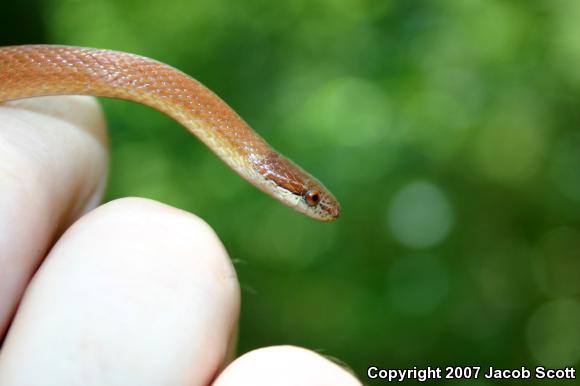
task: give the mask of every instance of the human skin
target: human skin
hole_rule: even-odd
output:
[[[6,335],[0,354],[0,385],[220,385],[361,385],[348,371],[312,351],[290,346],[267,347],[250,352],[231,362],[234,357],[240,302],[240,291],[235,271],[224,247],[214,231],[202,220],[191,214],[151,200],[136,198],[124,198],[99,206],[106,178],[108,162],[105,123],[101,110],[94,99],[86,97],[48,97],[13,102],[0,106],[0,337]]]

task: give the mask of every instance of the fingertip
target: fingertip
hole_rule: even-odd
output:
[[[284,386],[300,385],[305,386],[360,386],[361,384],[351,373],[335,363],[320,355],[310,350],[294,346],[272,346],[251,351],[243,355],[230,364],[219,376],[212,386],[235,386],[240,385],[269,386],[273,384]]]
[[[99,106],[94,98],[82,97],[42,97],[9,102],[0,104],[0,295],[0,337],[2,337],[32,274],[43,258],[56,237],[73,221],[85,212],[98,204],[104,191],[108,162],[105,121]]]
[[[155,240],[155,244],[170,249],[179,249],[190,254],[183,257],[189,260],[194,254],[197,259],[203,259],[203,268],[212,279],[226,285],[239,296],[239,288],[235,270],[227,252],[217,234],[206,221],[192,213],[150,199],[138,197],[125,197],[113,200],[100,206],[80,220],[72,231],[81,231],[87,223],[89,232],[110,232],[115,229],[116,234],[125,234],[130,238],[136,240],[140,239],[145,243],[151,243]]]

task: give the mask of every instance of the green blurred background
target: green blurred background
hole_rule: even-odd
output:
[[[575,365],[580,354],[580,2],[559,0],[497,1],[448,0],[444,1],[339,0],[274,2],[263,0],[164,1],[158,0],[30,0],[3,4],[0,19],[1,45],[46,42],[106,48],[144,54],[175,66],[197,78],[234,107],[269,143],[319,177],[342,201],[343,215],[337,223],[317,223],[287,209],[241,180],[177,124],[154,110],[127,102],[103,100],[110,127],[112,162],[107,200],[130,195],[149,197],[198,214],[216,230],[236,264],[243,293],[239,353],[267,345],[290,344],[308,347],[347,362],[364,381],[367,366],[398,367],[449,365],[472,365],[505,367]]]

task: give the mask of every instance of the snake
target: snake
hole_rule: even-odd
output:
[[[341,210],[337,200],[324,185],[289,159],[277,152],[258,134],[224,101],[194,78],[171,66],[150,58],[134,54],[103,49],[57,45],[18,45],[0,47],[0,103],[25,98],[59,95],[85,95],[128,100],[154,108],[175,120],[193,134],[234,171],[259,189],[288,206],[316,220],[333,221],[339,217]]]

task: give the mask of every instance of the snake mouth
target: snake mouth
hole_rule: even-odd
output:
[[[320,205],[319,206],[326,215],[321,218],[322,221],[334,221],[340,217],[341,209],[339,205],[337,204],[329,204],[322,202],[318,204]]]

